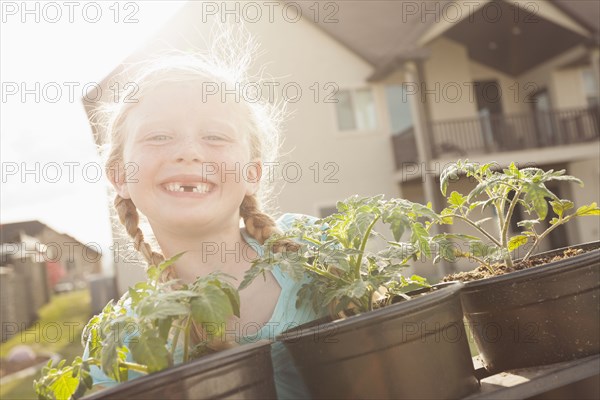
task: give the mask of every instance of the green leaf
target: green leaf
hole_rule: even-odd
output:
[[[164,271],[167,268],[174,264],[179,258],[185,254],[185,252],[181,252],[166,260],[160,263],[158,267],[159,271],[160,272]]]
[[[566,211],[574,207],[574,203],[568,200],[564,200],[560,199],[561,200],[556,200],[550,201],[551,207],[552,205],[553,210],[559,217],[563,215],[565,210]]]
[[[275,264],[270,262],[266,262],[260,259],[253,261],[252,266],[245,272],[244,277],[237,290],[242,290],[249,286],[258,276],[268,271],[272,270]]]
[[[448,203],[455,206],[459,207],[463,205],[466,201],[466,197],[456,191],[453,191],[450,196],[448,200]]]
[[[146,365],[150,373],[159,371],[169,367],[169,353],[165,345],[165,340],[160,338],[155,335],[155,332],[145,331],[140,335],[139,340],[133,341],[129,344],[134,361],[139,364]]]
[[[159,337],[162,339],[167,340],[169,332],[171,328],[174,318],[172,317],[167,317],[169,318],[160,319],[157,321]]]
[[[56,399],[71,399],[72,395],[76,392],[80,382],[79,377],[73,377],[71,373],[61,373],[54,382],[50,385],[50,389],[53,393]]]
[[[427,231],[421,223],[417,222],[417,223],[412,224],[411,228],[412,232],[411,238],[411,242],[416,243],[420,251],[427,257],[431,257],[431,252],[429,242],[429,236]]]
[[[358,299],[365,295],[366,292],[368,288],[368,284],[362,280],[357,280],[359,281],[356,281],[352,284],[346,289],[346,295],[351,298],[356,299]]]
[[[548,203],[545,198],[551,198],[556,196],[542,185],[528,184],[525,187],[526,193],[525,197],[525,201],[531,205],[535,211],[541,221],[546,218],[548,210]]]
[[[469,243],[470,248],[470,252],[476,257],[480,257],[487,258],[498,250],[497,246],[486,244],[480,241],[473,241]]]
[[[119,374],[118,369],[118,359],[117,344],[115,341],[109,340],[103,347],[101,353],[101,363],[102,371],[110,377],[116,380]]]
[[[582,206],[578,208],[575,214],[577,216],[595,216],[600,215],[600,209],[595,202],[591,203],[592,204]]]
[[[504,169],[503,171],[505,175],[516,178],[518,179],[522,177],[522,176],[519,170],[515,164],[514,162],[511,162],[508,169]]]
[[[458,180],[458,174],[460,170],[458,163],[454,163],[445,168],[440,175],[440,189],[443,195],[446,196],[447,188],[451,180],[455,180],[454,181]]]
[[[407,228],[409,227],[410,222],[408,218],[402,211],[398,210],[394,210],[388,218],[384,219],[384,222],[389,222],[392,233],[395,240],[399,241]]]
[[[528,237],[523,235],[517,235],[512,237],[511,237],[508,244],[508,251],[512,251],[525,244],[528,242]]]
[[[212,286],[207,286],[201,296],[192,300],[191,305],[192,319],[198,323],[210,323],[219,326],[227,321],[228,318],[233,315],[233,309],[228,296],[219,288]]]
[[[573,176],[568,175],[564,175],[566,171],[565,170],[555,171],[555,172],[551,170],[547,173],[545,177],[546,179],[544,180],[550,180],[567,181],[576,183],[583,187],[583,183],[580,179]]]
[[[299,282],[303,278],[304,274],[304,265],[308,260],[302,256],[292,254],[291,256],[289,255],[279,253],[275,255],[275,259],[281,270],[283,272],[291,277],[294,281]]]
[[[450,262],[455,262],[457,258],[457,253],[455,248],[456,244],[448,240],[442,240],[438,242],[439,257],[440,257]],[[435,264],[435,259],[434,262]]]
[[[153,320],[171,317],[179,317],[187,314],[189,311],[188,307],[184,304],[173,300],[169,301],[168,297],[162,296],[159,302],[155,300],[141,303],[137,310],[140,316],[146,318]]]
[[[152,265],[148,267],[146,271],[146,274],[150,280],[155,281],[157,281],[159,277],[159,270],[157,266]]]
[[[476,198],[487,190],[487,189],[496,185],[501,181],[501,177],[494,177],[487,180],[482,181],[468,194],[467,199],[469,203],[473,202]]]
[[[517,222],[517,226],[519,227],[523,227],[528,230],[531,230],[535,224],[539,224],[540,221],[538,220],[525,220]]]
[[[238,291],[233,288],[234,287],[224,286],[226,287],[221,287],[221,290],[227,295],[229,302],[231,306],[233,315],[240,317],[240,300]]]

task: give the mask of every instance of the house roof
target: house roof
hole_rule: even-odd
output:
[[[333,21],[322,16],[316,21],[313,2],[294,2],[302,7],[304,15],[309,16],[317,26],[375,67],[376,70],[387,69],[398,60],[423,57],[425,54],[419,49],[418,40],[434,25],[442,21],[450,20],[448,4],[453,0],[418,1],[410,0],[391,0],[354,1],[336,1],[337,6]],[[557,7],[591,34],[597,44],[600,28],[600,1],[590,0],[549,0]],[[571,39],[577,34],[561,27],[554,32],[557,39],[562,39],[566,35],[571,35]],[[517,74],[522,72],[531,66],[532,62],[525,62],[522,66],[515,68],[506,68],[506,72]],[[543,24],[522,24],[529,34],[535,29],[548,31]],[[517,50],[523,54],[531,54],[531,48]],[[475,40],[478,35],[474,35],[472,26],[466,29]],[[503,22],[507,23],[512,14],[504,14]],[[512,6],[512,2],[501,1],[503,7]],[[498,27],[491,27],[496,28],[496,32],[489,30],[491,35],[496,34]],[[565,40],[565,45],[574,42]],[[539,49],[541,43],[535,43]],[[461,25],[458,21],[455,26]]]
[[[600,31],[600,2],[596,0],[552,0],[552,2],[564,12],[591,31],[597,36]]]
[[[437,23],[445,19],[441,12],[452,0],[339,0],[323,2],[315,12],[315,2],[305,1],[281,0],[302,8],[302,15],[334,39],[373,66],[375,72],[367,79],[372,80],[380,79],[401,66],[405,60],[423,59],[428,57],[428,50],[419,45],[419,40]],[[507,73],[515,75],[548,58],[558,54],[576,43],[583,43],[582,37],[572,31],[554,24],[553,37],[548,37],[543,31],[544,42],[538,42],[539,32],[526,46],[504,49],[508,57],[497,54],[487,58],[488,64]],[[184,6],[141,48],[128,57],[101,81],[100,87],[109,87],[112,79],[124,71],[124,64],[133,64],[159,48],[187,45],[193,42],[198,34],[194,27],[199,22],[198,14],[202,9],[197,2],[191,1]],[[548,0],[591,34],[596,44],[600,42],[600,0]],[[466,27],[459,22],[447,32],[448,37],[456,36],[466,46],[481,47],[488,44],[488,38],[499,32],[499,27],[488,31],[486,35],[474,34],[472,27]],[[102,128],[94,115],[99,102],[91,102],[86,95],[82,100],[91,123],[96,142],[101,143]],[[504,8],[514,3],[509,0],[491,0],[504,3]],[[504,32],[504,40],[512,39]],[[415,6],[420,8],[418,13],[413,10]],[[437,3],[438,15],[434,14]],[[94,92],[88,97],[96,98]],[[545,46],[550,41],[553,46]],[[477,61],[486,63],[474,56]],[[103,96],[109,95],[108,89]],[[479,36],[479,43],[475,42]]]
[[[36,220],[32,220],[30,221],[26,221],[14,223],[0,224],[0,243],[12,243],[20,241],[20,235],[22,231],[29,236],[36,236],[40,234],[44,229],[46,225]]]
[[[70,235],[58,232],[50,227],[39,221],[35,220],[31,220],[29,221],[18,222],[12,223],[0,224],[0,244],[11,243],[16,243],[22,241],[21,234],[22,233],[26,234],[27,236],[36,237],[41,234],[44,229],[49,229],[69,241],[79,243],[87,247],[88,251],[92,251],[99,254],[94,248],[86,245]]]

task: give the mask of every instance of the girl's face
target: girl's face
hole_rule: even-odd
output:
[[[130,112],[125,125],[126,133],[123,154],[125,178],[115,183],[118,193],[125,198],[131,198],[138,209],[147,216],[153,229],[165,229],[178,232],[239,225],[239,208],[244,196],[254,194],[258,188],[261,170],[259,160],[251,160],[248,129],[249,123],[249,112],[244,104],[232,101],[222,102],[219,94],[203,96],[201,84],[178,83],[160,86],[148,92]]]

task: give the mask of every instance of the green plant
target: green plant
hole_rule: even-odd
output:
[[[360,198],[355,196],[337,204],[338,212],[313,223],[306,218],[297,221],[292,228],[281,235],[274,235],[263,246],[264,256],[254,261],[241,284],[240,289],[246,287],[259,275],[271,270],[278,265],[283,272],[301,282],[307,273],[311,279],[306,280],[298,294],[298,302],[311,302],[315,312],[330,304],[334,304],[334,315],[350,307],[360,312],[372,310],[375,302],[387,304],[396,296],[404,296],[405,292],[417,287],[428,286],[424,278],[414,275],[409,278],[402,276],[402,270],[406,268],[408,261],[422,255],[431,256],[428,229],[432,222],[440,217],[429,207],[399,199],[383,200],[383,195],[373,197]],[[299,244],[299,250],[292,252],[272,252],[281,239],[295,239]],[[374,230],[378,221],[386,225],[393,235],[393,242]],[[367,245],[373,240],[384,241],[385,249],[372,252]],[[411,232],[408,242],[399,242],[405,232]]]
[[[476,185],[467,196],[453,190],[447,197],[448,206],[440,214],[442,224],[452,224],[456,219],[477,230],[480,236],[445,234],[436,235],[432,239],[439,247],[440,251],[436,261],[442,258],[452,262],[458,257],[470,257],[494,272],[494,263],[502,262],[508,267],[513,267],[515,250],[530,242],[530,247],[522,259],[523,263],[533,255],[540,242],[544,240],[553,230],[577,217],[584,216],[600,215],[600,210],[595,202],[575,209],[572,201],[558,198],[545,184],[551,181],[569,181],[583,185],[582,181],[573,176],[565,175],[565,171],[544,170],[532,167],[519,169],[514,163],[501,171],[495,171],[496,163],[477,164],[472,162],[460,160],[444,169],[440,177],[440,186],[442,194],[446,196],[449,183],[459,179],[459,175],[463,174],[475,180]],[[482,211],[489,207],[493,209],[497,230],[496,234],[487,230],[482,225],[488,218],[477,220],[477,209]],[[532,218],[516,222],[522,232],[513,236],[509,236],[509,229],[514,218],[516,207],[521,207]],[[557,216],[550,220],[548,228],[538,232],[537,225],[548,218],[549,205]],[[469,251],[460,251],[450,243],[452,239],[464,240],[468,245]]]
[[[149,267],[147,281],[138,283],[114,304],[110,301],[99,315],[93,316],[84,329],[81,341],[89,345],[89,359],[78,357],[67,367],[64,359],[54,368],[51,360],[43,370],[41,378],[34,382],[36,392],[41,399],[67,399],[81,397],[93,384],[89,366],[96,365],[108,376],[118,382],[127,381],[129,370],[144,374],[156,372],[172,366],[177,352],[183,352],[182,362],[192,359],[213,351],[210,342],[221,338],[226,321],[233,315],[239,316],[239,293],[226,279],[231,277],[221,273],[213,273],[199,278],[189,286],[174,280],[162,283],[159,278],[164,269],[180,258],[180,254],[156,266]],[[200,343],[192,343],[193,324],[201,328],[204,334]],[[126,360],[130,352],[132,361]]]

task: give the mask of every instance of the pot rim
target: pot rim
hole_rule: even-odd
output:
[[[247,356],[247,353],[254,353],[262,351],[269,351],[269,359],[271,358],[270,351],[271,341],[264,340],[253,343],[246,344],[205,356],[199,358],[186,363],[182,363],[153,373],[123,382],[117,383],[117,385],[83,397],[84,400],[103,399],[118,393],[122,395],[122,391],[127,391],[139,386],[144,386],[148,385],[148,389],[174,382],[172,375],[178,374],[178,382],[204,372],[210,371],[225,358],[225,363],[230,363],[235,362]]]
[[[421,297],[409,300],[409,301],[396,303],[382,308],[343,318],[308,327],[304,327],[314,321],[303,324],[287,330],[276,336],[275,341],[285,342],[291,341],[294,342],[302,338],[316,334],[322,335],[333,331],[337,333],[344,330],[349,329],[353,330],[372,325],[374,320],[386,320],[430,308],[455,296],[459,299],[464,283],[456,281],[446,282],[445,287]]]
[[[500,285],[512,284],[516,282],[525,281],[536,279],[541,275],[550,275],[588,266],[599,261],[600,255],[600,241],[593,241],[552,250],[534,255],[533,257],[549,255],[561,253],[568,249],[581,249],[594,248],[582,254],[567,258],[516,271],[511,272],[501,275],[472,281],[464,282],[464,291],[471,291],[495,284]]]

